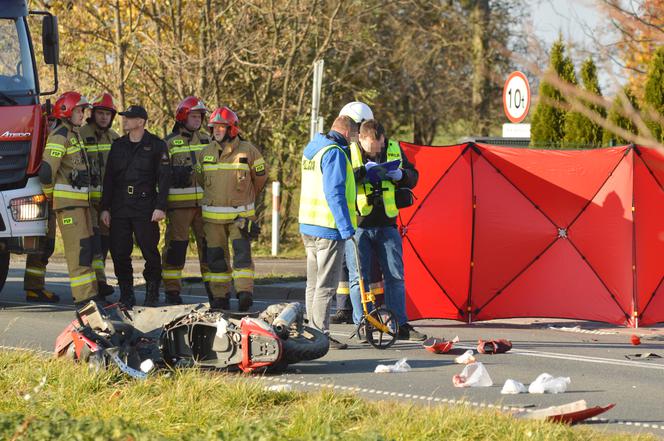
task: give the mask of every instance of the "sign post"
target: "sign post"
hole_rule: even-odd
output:
[[[528,114],[531,101],[531,95],[530,86],[527,78],[521,71],[514,71],[508,77],[505,83],[503,91],[503,105],[504,111],[511,124],[503,124],[503,137],[520,138],[530,138],[530,124],[521,124]]]

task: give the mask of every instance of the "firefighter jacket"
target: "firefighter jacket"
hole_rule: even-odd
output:
[[[103,179],[108,156],[112,142],[116,140],[119,136],[112,128],[104,129],[101,128],[93,121],[80,128],[80,135],[90,163],[90,166],[100,178],[97,186],[91,186],[90,198],[92,202],[97,204],[101,201]]]
[[[165,140],[167,144],[171,160],[172,174],[171,186],[168,196],[168,209],[179,208],[198,207],[203,197],[203,189],[196,182],[194,171],[197,162],[196,155],[210,143],[209,135],[201,131],[190,132],[183,128],[179,128],[172,132]]]
[[[256,196],[263,188],[267,179],[267,170],[265,162],[259,151],[250,143],[235,136],[233,140],[221,142],[213,141],[197,155],[197,181],[202,187],[204,192],[202,202],[202,214],[204,221],[215,223],[231,223],[234,219],[241,217],[255,219],[255,204]]]
[[[96,183],[99,177],[94,175],[89,166],[88,158],[80,140],[79,129],[66,120],[61,120],[48,137],[39,172],[39,177],[44,193],[48,198],[53,200],[53,210],[77,207],[90,207],[90,185]]]
[[[131,142],[128,135],[122,136],[113,142],[109,154],[104,178],[101,205],[101,210],[109,210],[112,217],[150,219],[155,209],[166,211],[168,191],[170,186],[171,174],[170,160],[165,142],[146,130],[141,140],[136,143]]]

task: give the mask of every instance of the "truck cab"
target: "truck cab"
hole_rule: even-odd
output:
[[[47,12],[29,11],[25,0],[3,0],[0,10],[0,290],[4,285],[9,267],[10,253],[34,253],[39,251],[45,236],[48,212],[48,205],[37,176],[47,135],[49,107],[51,103],[42,104],[39,97],[57,92],[58,35],[56,18]],[[55,83],[52,91],[41,91],[33,43],[28,25],[29,14],[42,16],[42,44],[45,64],[53,65]]]

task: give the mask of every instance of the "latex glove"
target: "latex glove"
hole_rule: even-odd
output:
[[[399,181],[403,178],[403,173],[401,169],[399,168],[400,169],[393,170],[386,173],[385,176],[387,177],[391,180],[395,182]]]
[[[372,168],[377,165],[377,163],[372,161],[370,161],[366,163],[365,166],[364,165],[366,171],[368,171]]]
[[[166,216],[164,211],[157,209],[156,208],[153,212],[151,220],[153,222],[158,222],[164,219],[165,219]]]

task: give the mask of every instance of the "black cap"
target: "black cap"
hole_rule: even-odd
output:
[[[119,115],[124,116],[130,118],[141,118],[147,121],[148,117],[147,111],[141,106],[135,105],[131,105],[124,111],[119,113]]]

